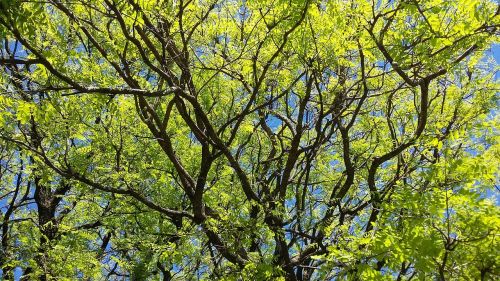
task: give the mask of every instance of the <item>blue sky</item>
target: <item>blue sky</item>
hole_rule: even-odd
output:
[[[500,63],[500,44],[493,44],[491,50],[492,53],[494,58],[495,58],[496,64],[497,65],[499,65]],[[496,79],[500,78],[500,74],[498,71],[495,75],[495,79]]]

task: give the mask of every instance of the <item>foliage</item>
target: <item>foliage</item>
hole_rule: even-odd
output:
[[[500,6],[492,0],[319,1],[245,0],[156,1],[146,0],[60,0],[36,1],[0,0],[0,222],[1,226],[0,271],[3,279],[86,280],[402,280],[483,280],[499,278],[499,212],[497,197],[500,152],[497,67],[490,50],[497,42]]]

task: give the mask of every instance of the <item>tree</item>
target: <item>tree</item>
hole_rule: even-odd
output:
[[[438,279],[492,280],[499,275],[498,254],[499,209],[496,202],[500,150],[496,64],[491,55],[491,45],[497,42],[500,6],[491,0],[317,1],[243,1],[55,0],[41,1],[1,0],[0,5],[0,86],[0,145],[1,270],[3,279],[174,280],[382,280]]]

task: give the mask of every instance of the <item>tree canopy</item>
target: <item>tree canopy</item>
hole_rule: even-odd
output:
[[[0,0],[0,275],[3,280],[405,280],[493,280],[499,277],[499,245],[500,213],[498,205],[500,154],[497,67],[491,49],[498,41],[500,5],[493,0],[253,0],[50,0],[44,1]]]

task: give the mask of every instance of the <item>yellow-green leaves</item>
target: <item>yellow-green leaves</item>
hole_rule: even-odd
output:
[[[496,233],[499,227],[497,199],[500,151],[496,62],[488,50],[496,40],[497,4],[488,0],[354,1],[222,0],[180,1],[81,1],[53,0],[37,3],[0,0],[0,45],[0,265],[1,279],[13,279],[13,267],[34,279],[73,279],[258,280],[353,280],[460,279],[487,279],[498,265]]]

